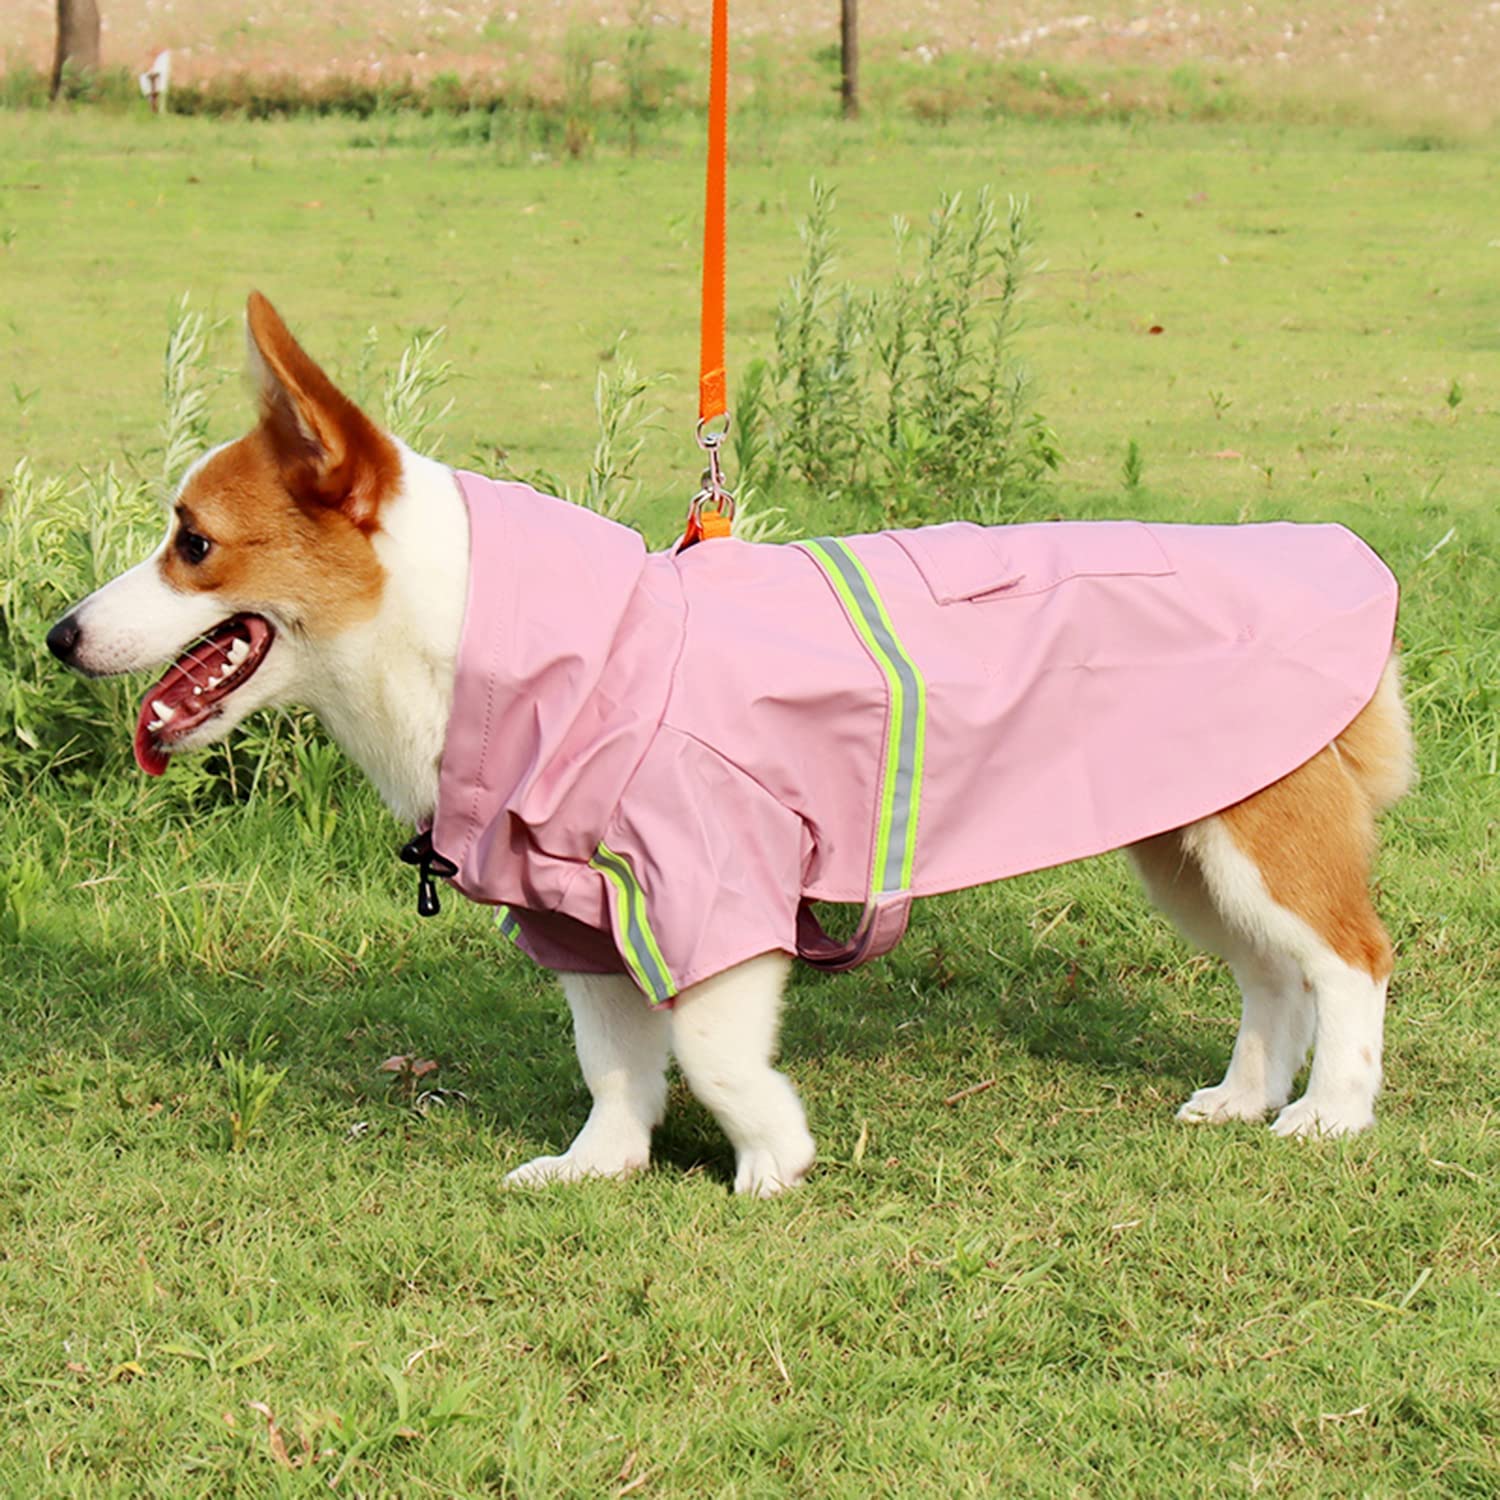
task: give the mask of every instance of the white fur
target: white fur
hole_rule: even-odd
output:
[[[189,643],[225,618],[224,607],[210,596],[182,593],[168,586],[159,566],[177,526],[169,506],[167,532],[152,555],[90,594],[70,612],[82,631],[72,664],[89,675],[106,676],[163,666]],[[187,485],[225,443],[202,455],[185,473],[178,492]]]
[[[158,565],[167,545],[166,539],[151,556],[88,596],[72,613],[82,632],[72,664],[90,675],[103,676],[150,669],[170,662],[184,646],[226,618],[223,606],[208,595],[182,593],[168,586]]]
[[[152,556],[89,596],[73,613],[82,631],[73,664],[95,676],[162,668],[191,643],[227,618],[224,605],[211,594],[178,592],[167,584],[158,566],[166,541]],[[252,677],[222,701],[217,715],[173,743],[173,754],[200,749],[222,738],[249,715],[265,707],[297,700],[296,645],[292,638],[279,632]]]
[[[594,1101],[590,1117],[563,1156],[537,1158],[510,1173],[506,1181],[517,1186],[594,1177],[620,1178],[648,1166],[651,1130],[664,1118],[670,1018],[667,1012],[650,1008],[627,975],[562,974],[560,978],[574,1018],[575,1042],[582,1073]]]
[[[672,1045],[686,1081],[696,1097],[712,1112],[736,1149],[736,1191],[764,1198],[800,1182],[812,1165],[816,1150],[792,1083],[770,1066],[776,1052],[782,996],[791,961],[784,953],[765,953],[680,993],[672,1012]]]
[[[651,1010],[626,976],[561,975],[574,1019],[577,1053],[594,1105],[582,1130],[563,1156],[536,1158],[508,1175],[511,1184],[534,1185],[593,1176],[623,1177],[648,1165],[650,1132],[661,1120],[665,1103],[668,1041],[693,1093],[714,1115],[736,1149],[735,1191],[766,1198],[800,1182],[814,1161],[815,1147],[791,1082],[773,1068],[782,993],[790,962],[784,953],[767,953],[681,992],[670,1011]]]
[[[1215,816],[1183,830],[1183,846],[1194,861],[1168,879],[1152,863],[1137,861],[1152,895],[1191,938],[1227,959],[1243,990],[1241,1027],[1224,1080],[1214,1088],[1197,1091],[1180,1110],[1179,1118],[1194,1121],[1252,1118],[1280,1109],[1272,1128],[1278,1135],[1347,1134],[1370,1127],[1379,1086],[1386,984],[1343,961],[1309,925],[1270,897],[1259,869],[1234,842],[1222,820]],[[1304,1097],[1286,1104],[1310,1041],[1314,1042],[1314,1060]]]
[[[1228,961],[1242,993],[1241,1023],[1225,1078],[1217,1087],[1198,1089],[1178,1111],[1178,1119],[1190,1122],[1216,1122],[1235,1119],[1259,1120],[1268,1112],[1281,1109],[1291,1098],[1293,1083],[1311,1044],[1315,1017],[1314,1005],[1298,966],[1283,954],[1259,951],[1248,943],[1228,940],[1233,956]]]
[[[396,818],[412,824],[428,820],[436,807],[439,767],[449,717],[466,600],[469,548],[467,511],[449,468],[399,445],[403,478],[397,494],[383,506],[373,546],[387,572],[378,613],[330,642],[304,646],[296,699],[313,709],[345,751],[369,775]]]

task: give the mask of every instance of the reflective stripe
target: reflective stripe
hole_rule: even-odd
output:
[[[650,926],[644,894],[628,861],[601,843],[589,864],[606,876],[616,889],[616,934],[623,958],[640,988],[657,1004],[671,999],[677,991]]]
[[[512,911],[508,906],[502,905],[497,908],[496,915],[496,921],[503,936],[514,941],[517,937],[520,926],[519,922]]]
[[[879,817],[870,883],[870,900],[910,889],[916,848],[925,750],[926,694],[924,679],[898,639],[875,584],[856,554],[839,539],[822,538],[799,544],[826,573],[851,622],[886,677],[889,691],[885,763],[879,801]]]

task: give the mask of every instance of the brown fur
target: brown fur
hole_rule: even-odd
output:
[[[261,367],[260,395],[261,427],[273,445],[286,491],[302,503],[335,507],[356,527],[368,533],[378,527],[379,508],[400,482],[400,459],[394,444],[334,384],[294,339],[271,304],[257,291],[248,300],[247,323],[252,361]]]
[[[1399,661],[1394,655],[1387,665],[1374,697],[1335,741],[1340,757],[1367,797],[1374,812],[1382,811],[1408,793],[1415,778],[1414,752],[1407,711],[1401,695]]]
[[[1370,902],[1368,883],[1375,842],[1371,806],[1365,791],[1331,746],[1285,778],[1220,815],[1236,845],[1255,863],[1271,899],[1306,922],[1343,961],[1382,980],[1393,967],[1390,941]]]
[[[274,440],[263,425],[210,457],[183,489],[177,508],[181,525],[208,538],[213,545],[202,563],[189,564],[172,545],[163,552],[160,568],[169,585],[183,592],[212,591],[221,597],[230,611],[273,604],[311,636],[330,637],[376,613],[385,574],[366,533],[349,522],[338,508],[298,502],[286,488]]]
[[[378,608],[385,573],[369,539],[379,526],[379,510],[400,482],[400,460],[394,444],[340,392],[291,335],[269,302],[254,292],[247,308],[252,360],[260,372],[260,423],[250,434],[212,455],[187,483],[176,506],[180,526],[207,538],[213,544],[201,563],[191,563],[170,545],[159,564],[168,585],[183,592],[214,591],[232,608],[252,609],[272,603],[310,636],[332,636],[372,616]]]
[[[1392,972],[1392,944],[1370,901],[1369,880],[1375,845],[1374,815],[1408,789],[1413,777],[1411,740],[1399,687],[1399,673],[1393,657],[1372,700],[1334,742],[1284,778],[1218,815],[1237,847],[1255,864],[1272,900],[1307,923],[1342,960],[1382,981]],[[1203,877],[1179,830],[1134,846],[1132,852],[1155,895],[1192,931],[1196,912],[1212,905]]]

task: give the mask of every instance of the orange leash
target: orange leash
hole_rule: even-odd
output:
[[[713,7],[703,261],[699,407],[699,421],[705,424],[727,413],[727,384],[725,368],[725,257],[726,231],[727,0],[714,0]]]
[[[702,539],[730,535],[735,502],[723,482],[718,452],[729,429],[725,352],[727,93],[728,52],[727,0],[713,0],[703,261],[699,397],[699,417],[695,436],[709,459],[700,490],[691,503],[680,551]],[[710,427],[723,418],[722,427]]]

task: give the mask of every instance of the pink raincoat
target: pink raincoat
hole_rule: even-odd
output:
[[[763,951],[779,949],[837,968],[887,950],[901,936],[909,901],[1100,853],[1212,814],[1280,778],[1328,744],[1372,697],[1391,648],[1397,593],[1394,577],[1364,543],[1338,525],[1213,526],[1094,522],[984,527],[963,523],[777,547],[716,539],[681,553],[648,554],[636,532],[527,487],[457,474],[472,525],[469,594],[431,842],[465,896],[507,908],[503,924],[539,963],[558,970],[629,973],[655,1003]],[[865,911],[855,940],[840,948],[821,934],[807,902],[859,903]]]

